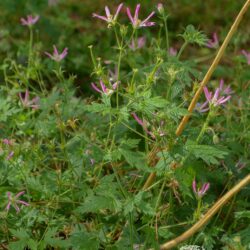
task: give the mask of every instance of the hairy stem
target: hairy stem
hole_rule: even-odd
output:
[[[164,17],[164,21],[165,35],[166,44],[167,54],[169,51],[169,41],[168,28],[167,21],[167,17]]]

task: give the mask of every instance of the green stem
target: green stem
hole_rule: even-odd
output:
[[[110,137],[112,128],[114,124],[112,122],[112,116],[110,111],[109,116],[109,126],[108,135],[107,135],[105,144],[104,148],[104,152],[106,152],[107,148],[108,148],[109,142]],[[104,164],[104,158],[101,163],[101,165],[99,168],[98,166],[99,170],[95,166],[94,173],[97,171],[98,171],[96,176],[98,177],[96,178],[99,178],[101,173],[102,168]],[[112,149],[113,141],[112,141],[111,145],[111,149]]]
[[[130,37],[124,47],[125,48],[129,46],[136,32],[136,29],[133,29],[133,31]]]
[[[33,31],[32,27],[29,28],[30,32],[30,35],[29,48],[28,64],[28,69],[27,78],[29,78],[29,73],[32,61],[33,51]]]
[[[167,53],[168,55],[169,47],[169,39],[168,30],[167,21],[167,17],[168,16],[164,17],[164,23],[165,33],[166,45]]]
[[[119,55],[118,60],[117,73],[118,71],[117,76],[117,84],[118,82],[116,92],[116,97],[117,111],[119,108],[119,89],[120,85],[119,87],[120,83],[119,85],[120,74],[120,70],[122,57],[123,47],[122,49],[123,45],[123,38],[119,47]]]
[[[94,47],[91,45],[88,47],[90,49],[90,53],[92,62],[94,66],[95,71],[97,67],[96,66],[97,63],[96,62],[93,52],[92,48]]]
[[[130,249],[133,250],[134,249],[133,246],[133,223],[132,225],[133,221],[133,215],[131,211],[129,214],[129,226],[130,238],[130,242],[131,246],[130,244]]]
[[[187,47],[188,43],[186,40],[179,51],[178,55],[177,56],[178,60],[179,59],[183,52],[186,47]]]
[[[161,187],[159,195],[158,195],[155,207],[155,211],[157,215],[157,210],[160,203],[162,194],[165,186],[166,186],[167,179],[166,177]]]
[[[147,79],[146,85],[148,86],[146,87],[150,87],[151,85],[154,81],[155,75],[158,70],[162,64],[163,62],[164,61],[160,58],[157,58],[157,61],[152,71],[149,75]]]
[[[212,116],[213,111],[212,110],[213,107],[210,105],[210,110],[205,121],[201,130],[196,140],[197,143],[199,143],[204,134],[208,127],[210,120]]]
[[[230,215],[232,212],[234,204],[235,206],[236,194],[233,198],[232,202],[231,202],[227,213],[224,219],[223,218],[223,223],[221,227],[222,228],[224,228],[225,225],[228,221]]]
[[[199,219],[201,214],[202,200],[203,199],[199,198],[198,199],[197,209],[195,213],[195,219],[194,217],[195,221]]]
[[[213,107],[214,106],[210,105],[210,109],[206,119],[199,134],[196,139],[196,143],[198,144],[203,136],[208,127],[208,125],[212,116],[213,116]],[[191,154],[190,151],[183,159],[181,162],[181,166],[183,166],[186,161]]]
[[[133,73],[129,88],[129,90],[132,92],[130,93],[134,93],[135,89],[134,83],[135,77],[136,73],[137,75],[138,69],[133,69]]]
[[[120,42],[117,31],[116,27],[114,25],[114,29],[116,40],[118,47],[120,47]]]

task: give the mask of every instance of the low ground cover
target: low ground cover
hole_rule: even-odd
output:
[[[149,1],[118,3],[108,3],[100,1],[50,1],[39,2],[21,1],[15,2],[3,1],[0,5],[3,9],[2,22],[0,33],[1,82],[0,89],[0,157],[1,161],[0,174],[0,245],[3,249],[159,249],[163,243],[178,236],[202,218],[211,206],[237,183],[249,174],[250,150],[249,118],[250,114],[250,60],[248,12],[244,17],[229,44],[219,64],[204,87],[192,113],[191,118],[181,133],[176,132],[182,118],[189,115],[188,107],[222,44],[244,1],[239,1],[225,7],[223,16],[222,2],[214,1],[204,4],[201,0],[188,5],[187,1],[173,1],[168,4]],[[249,186],[245,185],[238,194],[220,208],[219,212],[194,235],[178,245],[176,249],[190,249],[191,245],[206,249],[246,249],[250,248],[249,205]],[[192,13],[192,9],[202,11],[183,19],[182,13]],[[211,14],[212,7],[216,11]]]

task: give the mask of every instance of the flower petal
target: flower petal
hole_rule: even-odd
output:
[[[232,96],[227,96],[227,97],[220,101],[218,99],[219,104],[222,104],[228,101],[231,97]]]
[[[137,3],[135,12],[134,16],[134,20],[137,21],[138,19],[139,12],[140,8],[140,4],[138,4]]]
[[[207,87],[205,87],[203,88],[207,101],[211,101],[211,95],[212,97],[211,92],[209,92]]]
[[[107,22],[108,22],[108,18],[107,18],[104,16],[99,15],[95,13],[92,14],[93,17],[98,18]]]
[[[10,201],[9,201],[6,207],[7,212],[10,208],[11,204],[11,202]]]
[[[53,45],[53,50],[54,48],[53,54],[54,56],[58,56],[59,54],[57,49],[55,45]]]
[[[107,89],[105,85],[102,80],[100,80],[100,84],[102,89],[104,93],[107,93]]]
[[[131,12],[129,8],[127,8],[127,14],[129,18],[133,25],[134,25],[134,19],[132,17]]]
[[[92,88],[96,91],[100,93],[102,93],[102,91],[93,83],[91,83]]]
[[[224,79],[221,79],[220,82],[220,87],[219,87],[222,92],[224,85]]]
[[[46,54],[49,58],[53,59],[53,55],[47,52],[44,52],[44,54]]]
[[[25,206],[30,206],[30,204],[26,202],[21,200],[17,200],[16,202],[21,204]]]
[[[141,22],[140,26],[145,26],[143,25],[150,26],[151,26],[155,24],[154,22],[148,22],[148,20],[155,14],[154,10],[153,12],[151,12],[149,16]]]
[[[193,192],[196,194],[197,194],[196,184],[196,180],[194,179],[192,183]]]
[[[17,198],[24,194],[25,192],[26,191],[22,191],[18,193],[15,195],[15,198]]]
[[[218,100],[218,98],[220,92],[220,88],[216,88],[215,95],[214,93],[213,100],[216,101]]]
[[[109,19],[110,15],[111,17],[110,11],[108,7],[109,6],[105,6],[105,10],[107,18]]]
[[[114,18],[116,20],[118,16],[118,15],[120,12],[123,6],[123,3],[119,4],[119,5],[116,11]]]

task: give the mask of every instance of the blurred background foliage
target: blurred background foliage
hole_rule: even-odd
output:
[[[50,6],[48,0],[0,0],[0,7],[1,11],[0,20],[0,59],[3,61],[7,56],[15,58],[22,62],[23,56],[27,53],[28,47],[28,30],[23,27],[20,23],[20,18],[30,14],[39,14],[41,18],[35,27],[36,29],[35,37],[38,50],[43,51],[51,51],[54,43],[60,48],[69,47],[69,55],[66,61],[68,71],[77,76],[76,83],[82,84],[89,81],[89,76],[92,70],[88,47],[91,44],[95,46],[95,54],[105,56],[104,60],[108,60],[110,51],[110,42],[112,44],[113,35],[108,30],[105,23],[92,17],[92,13],[104,14],[104,6],[107,5],[114,10],[121,1],[93,0],[58,0],[56,4]],[[165,6],[170,14],[169,23],[170,39],[172,46],[179,47],[182,41],[176,34],[180,34],[188,24],[192,24],[197,28],[205,32],[209,37],[215,30],[220,36],[220,42],[224,38],[232,22],[245,1],[241,0],[234,1],[230,0],[211,0],[207,1],[199,0],[194,1],[186,0],[169,0],[165,1],[161,1]],[[246,24],[249,16],[249,12],[241,24],[240,30],[235,37],[231,45],[236,44],[234,51],[249,46],[250,27]],[[147,0],[137,1],[128,0],[123,1],[125,5],[133,7],[140,2],[144,11],[140,12],[147,14],[151,9],[155,9],[158,1]],[[124,22],[128,22],[124,8],[122,17]],[[155,27],[150,30],[156,33],[159,27]],[[193,54],[190,49],[187,53]],[[149,40],[151,40],[150,34],[148,34]],[[144,34],[148,32],[143,30]]]

